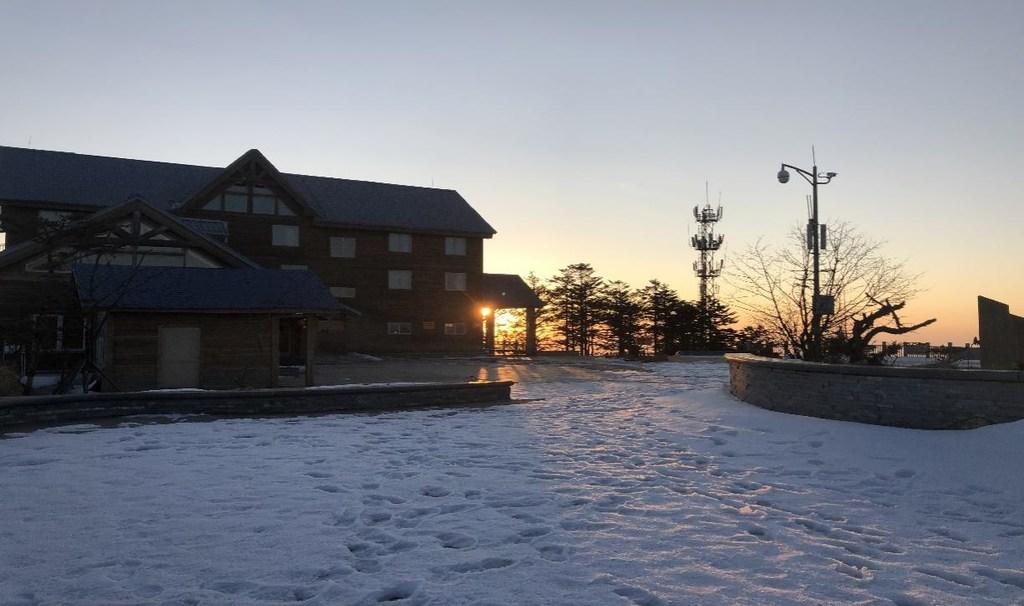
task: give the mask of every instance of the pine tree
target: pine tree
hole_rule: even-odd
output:
[[[734,346],[736,339],[736,331],[730,327],[736,320],[736,314],[715,297],[709,297],[705,303],[697,303],[698,316],[697,321],[700,328],[700,334],[699,349],[710,351],[718,351],[730,349]]]
[[[674,307],[679,301],[677,294],[665,284],[656,279],[652,279],[641,291],[641,297],[643,304],[643,315],[654,354],[666,353],[666,341],[665,337],[666,327]]]
[[[617,280],[607,283],[602,303],[602,318],[605,328],[604,333],[603,348],[609,351],[616,351],[618,356],[623,357],[626,353],[638,350],[638,338],[641,331],[641,319],[643,308],[639,293],[624,282]]]
[[[599,328],[604,280],[596,274],[591,266],[585,263],[577,263],[564,268],[549,281],[550,304],[552,308],[552,316],[556,323],[555,331],[560,334],[564,351],[576,351],[583,355],[593,355]]]

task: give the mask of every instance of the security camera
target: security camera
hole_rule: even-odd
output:
[[[784,184],[788,182],[790,176],[788,172],[783,168],[778,172],[777,177],[780,183]]]

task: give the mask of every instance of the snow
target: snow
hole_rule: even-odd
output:
[[[436,382],[375,382],[373,383],[353,383],[326,385],[309,386],[304,388],[306,390],[330,390],[335,391],[356,390],[375,387],[420,387],[443,384]]]
[[[1024,604],[1024,476],[1019,469],[1024,422],[960,432],[932,432],[870,426],[777,414],[740,403],[725,393],[726,364],[697,362],[566,373],[560,380],[517,384],[513,396],[545,400],[499,407],[288,418],[78,425],[8,435],[0,449],[0,603],[303,604],[710,604]]]

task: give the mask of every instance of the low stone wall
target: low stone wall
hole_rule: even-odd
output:
[[[735,396],[751,404],[775,411],[823,418],[920,429],[966,429],[1024,418],[1024,372],[836,365],[779,360],[744,354],[727,354],[726,358],[730,366],[730,390]]]
[[[304,389],[292,388],[222,391],[161,391],[81,394],[0,398],[0,430],[20,425],[35,425],[136,415],[199,414],[231,416],[251,416],[394,410],[422,407],[510,402],[511,381],[490,382],[400,385],[367,385]]]

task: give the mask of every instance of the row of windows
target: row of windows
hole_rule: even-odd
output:
[[[392,290],[412,290],[412,270],[388,270],[388,288]],[[466,291],[466,273],[445,272],[445,291]],[[337,298],[355,298],[355,288],[338,286],[330,288],[331,293]],[[290,265],[284,264],[279,267],[283,270],[308,270],[307,265]]]
[[[412,335],[412,322],[387,322],[387,335]],[[466,324],[463,322],[443,323],[443,334],[453,336],[460,336],[466,334]],[[431,331],[436,330],[434,321],[426,321],[422,323],[424,331]]]
[[[408,290],[412,289],[412,276],[413,272],[410,270],[388,270],[388,288],[394,290]],[[467,289],[466,282],[466,273],[456,272],[445,272],[444,279],[445,290],[450,291],[464,291]]]
[[[209,201],[203,208],[208,210],[248,214],[294,216],[294,212],[279,198],[270,189],[259,186],[253,186],[251,197],[247,187],[243,185],[237,185],[229,188]]]
[[[272,225],[272,242],[273,246],[299,247],[299,227],[294,225]],[[352,237],[332,236],[329,240],[330,256],[336,258],[356,258],[356,238]],[[388,252],[412,253],[412,239],[410,234],[390,233],[388,237]],[[456,237],[445,237],[445,254],[451,256],[466,256],[466,238]]]

